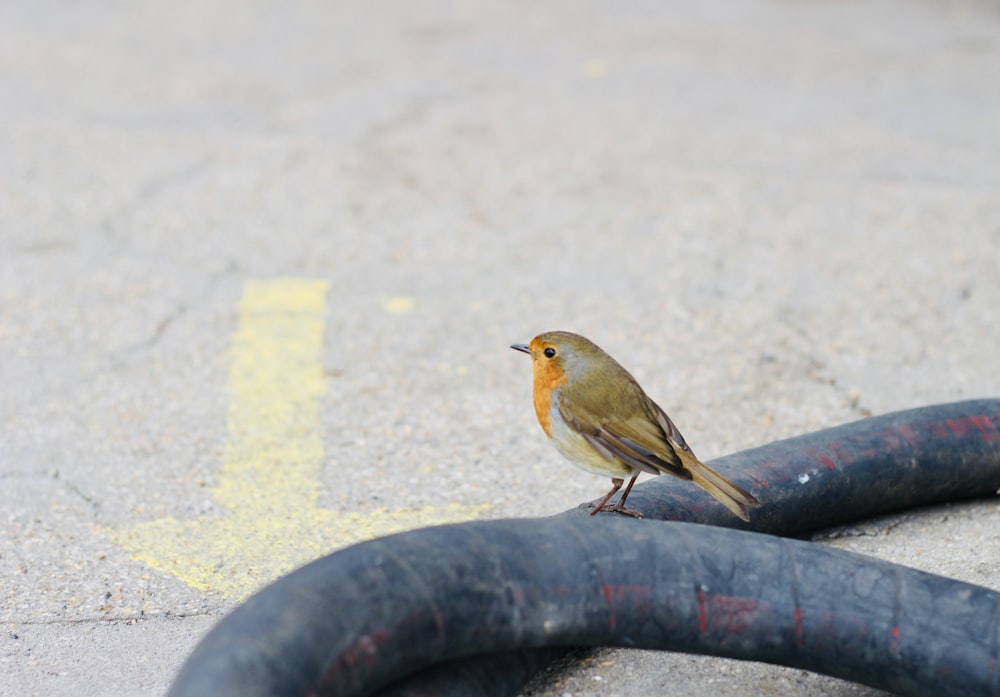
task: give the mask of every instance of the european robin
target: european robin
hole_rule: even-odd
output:
[[[592,473],[611,476],[613,487],[589,515],[594,515],[601,510],[616,511],[639,517],[638,512],[625,508],[625,502],[639,474],[644,471],[656,475],[667,473],[701,486],[744,521],[749,521],[748,507],[759,504],[754,496],[707,466],[696,457],[671,419],[643,390],[634,378],[613,358],[585,337],[569,332],[555,331],[537,335],[528,345],[514,344],[511,348],[531,355],[533,368],[533,399],[536,415],[542,428],[559,452],[576,465]],[[608,501],[623,485],[626,477],[631,479],[617,503],[608,506]]]

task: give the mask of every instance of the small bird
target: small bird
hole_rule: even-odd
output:
[[[615,511],[638,517],[643,516],[623,505],[640,472],[655,474],[667,473],[701,486],[741,519],[749,521],[748,507],[759,504],[754,496],[707,466],[696,457],[673,422],[618,362],[585,337],[564,330],[539,334],[528,344],[515,344],[510,347],[531,356],[533,368],[533,399],[536,415],[542,428],[559,452],[576,465],[591,473],[611,476],[613,487],[589,515],[594,515],[602,510]],[[627,487],[617,503],[608,506],[608,501],[623,485],[626,477],[630,477]]]

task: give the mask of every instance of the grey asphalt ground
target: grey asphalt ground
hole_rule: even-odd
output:
[[[570,466],[546,442],[531,413],[529,361],[506,347],[547,329],[571,329],[593,338],[634,373],[704,459],[871,415],[928,404],[1000,395],[1000,14],[997,3],[919,0],[682,2],[298,2],[64,3],[7,0],[0,11],[0,695],[161,695],[201,636],[255,586],[353,539],[442,520],[549,515],[602,495],[609,483]],[[244,353],[266,360],[243,303],[253,287],[325,280],[318,313],[321,353],[303,367],[323,388],[295,409],[295,437],[318,445],[281,497],[254,475],[257,453],[234,455],[250,427],[240,415],[248,403],[262,415],[281,390],[241,391],[235,367]],[[604,650],[571,656],[525,691],[537,697],[677,695],[873,696],[877,691],[802,671],[684,655]],[[982,501],[914,511],[850,526],[818,541],[1000,589],[1000,504]],[[282,528],[281,510],[302,508],[294,528]]]

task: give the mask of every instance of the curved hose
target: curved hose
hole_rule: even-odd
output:
[[[169,693],[175,697],[214,694],[253,695],[302,694],[366,695],[430,665],[480,654],[474,659],[452,664],[475,684],[498,665],[533,668],[544,653],[516,651],[547,646],[610,645],[679,650],[778,663],[830,674],[907,695],[999,694],[1000,599],[992,591],[833,549],[742,532],[606,516],[582,519],[578,510],[559,519],[493,521],[421,530],[363,543],[314,562],[258,593],[211,630],[187,662]],[[748,528],[793,534],[912,505],[992,494],[1000,483],[1000,400],[985,400],[901,412],[795,438],[714,461],[712,465],[751,487],[762,503]],[[651,517],[688,517],[715,523],[743,524],[696,490],[659,478],[634,489],[629,504]],[[427,674],[401,687],[398,694],[419,694],[435,677]],[[523,676],[492,673],[492,683],[510,677],[509,695]]]
[[[231,634],[221,660],[234,662],[227,693],[213,682],[194,692],[195,684],[209,677],[205,666],[176,685],[191,694],[275,695],[280,694],[367,695],[417,668],[466,655],[541,646],[618,646],[678,650],[771,662],[817,671],[906,695],[986,695],[1000,691],[996,644],[1000,623],[1000,593],[858,555],[795,540],[689,524],[651,521],[641,525],[614,517],[595,529],[585,520],[506,520],[437,527],[385,538],[329,556],[298,571],[293,595],[264,591],[227,619]],[[284,638],[290,609],[308,610],[311,648],[295,655],[303,664],[245,662],[245,656]],[[272,629],[261,636],[260,620]]]
[[[932,406],[886,414],[779,441],[712,460],[710,464],[756,495],[762,504],[752,510],[749,524],[737,519],[702,490],[667,477],[657,477],[633,488],[628,504],[649,518],[686,521],[791,536],[907,508],[997,494],[1000,483],[1000,398]]]

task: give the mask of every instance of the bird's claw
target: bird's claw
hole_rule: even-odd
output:
[[[607,504],[598,510],[594,504],[590,504],[589,507],[596,509],[591,511],[590,515],[595,515],[600,512],[615,512],[620,513],[639,519],[644,518],[643,514],[633,509],[627,508],[619,504]]]

